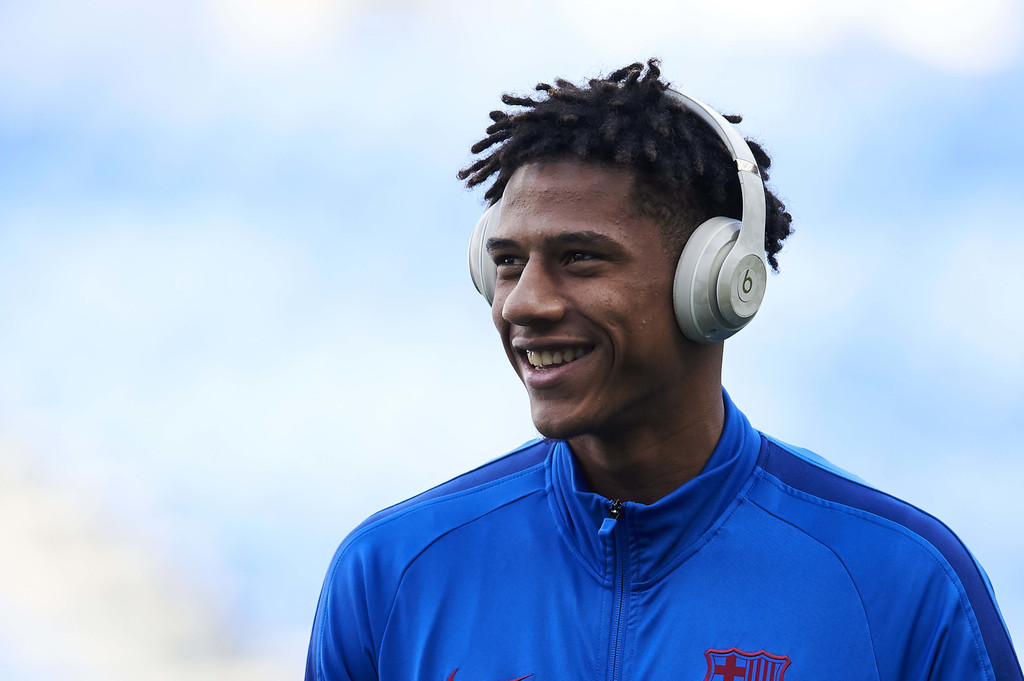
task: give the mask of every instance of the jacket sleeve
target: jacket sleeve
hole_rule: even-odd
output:
[[[902,667],[894,675],[900,678],[927,681],[1022,681],[1021,669],[986,576],[979,564],[971,557],[958,574],[943,560],[929,577],[918,572],[914,586],[908,585],[908,590],[917,592],[915,601],[905,601],[896,593],[891,593],[888,600],[891,617],[905,629]],[[898,624],[889,631],[894,640],[900,640]],[[970,569],[976,570],[970,579],[960,579]]]
[[[928,604],[922,609],[935,608],[943,611],[939,619],[942,625],[932,632],[926,645],[930,655],[930,672],[927,676],[928,681],[959,681],[969,679],[1004,681],[1024,681],[1020,664],[995,600],[989,581],[980,565],[973,561],[984,583],[984,589],[978,589],[968,597],[965,591],[950,598],[945,606],[941,602]]]
[[[377,580],[365,551],[353,544],[350,537],[338,550],[327,573],[319,599],[308,650],[305,681],[377,681],[377,654],[379,637],[374,633],[381,631],[386,614],[372,590]]]
[[[993,641],[985,641],[972,613],[965,611],[963,603],[949,603],[947,615],[926,638],[923,631],[918,633],[915,643],[922,652],[920,663],[922,672],[915,675],[928,681],[965,681],[969,680],[986,681],[1021,681],[1019,667],[1013,669],[1004,665],[1000,668],[999,657],[1006,659],[1005,651],[990,650]],[[1010,647],[1010,656],[1014,656]]]

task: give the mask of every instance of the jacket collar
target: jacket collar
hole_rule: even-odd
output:
[[[761,446],[761,434],[754,430],[723,389],[725,412],[723,432],[705,467],[700,474],[665,497],[650,505],[625,501],[613,533],[625,532],[628,538],[629,560],[634,584],[655,581],[682,562],[703,544],[698,540],[718,525],[749,483]],[[609,570],[610,537],[599,537],[598,531],[608,514],[612,501],[589,490],[567,442],[556,441],[552,450],[548,483],[555,521],[569,546],[600,579],[607,579]]]

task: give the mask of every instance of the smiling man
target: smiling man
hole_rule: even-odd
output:
[[[493,112],[488,136],[472,149],[492,152],[459,174],[471,187],[497,176],[485,195],[491,204],[470,240],[470,268],[476,288],[487,298],[506,354],[529,394],[533,421],[543,438],[368,519],[344,541],[332,562],[319,602],[307,660],[306,679],[473,681],[619,679],[721,681],[1022,680],[1021,670],[984,573],[955,536],[936,519],[853,478],[812,453],[779,442],[752,428],[721,387],[723,342],[752,319],[765,292],[765,273],[790,231],[790,215],[763,183],[770,161],[758,145],[745,142],[726,119],[689,96],[668,89],[653,59],[578,86],[562,80],[538,86],[539,98],[503,97],[517,112]]]

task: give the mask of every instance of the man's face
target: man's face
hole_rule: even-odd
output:
[[[513,175],[504,192],[500,222],[487,245],[498,271],[492,315],[510,361],[528,390],[534,424],[545,437],[567,438],[585,434],[618,434],[679,408],[679,386],[683,385],[692,344],[684,339],[674,320],[671,295],[676,259],[666,249],[661,229],[654,221],[639,214],[630,201],[634,177],[628,171],[574,161],[550,161],[524,165]]]

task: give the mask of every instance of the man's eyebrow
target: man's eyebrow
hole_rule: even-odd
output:
[[[586,231],[566,232],[544,238],[542,243],[543,247],[548,248],[554,246],[581,246],[592,245],[606,248],[621,249],[623,244],[613,238],[601,233],[585,230]],[[508,249],[515,249],[520,247],[518,242],[512,239],[504,238],[489,238],[486,243],[486,249],[488,253]]]
[[[513,249],[518,248],[518,243],[512,239],[502,238],[489,238],[486,243],[486,249],[488,253],[494,253],[495,251]]]

